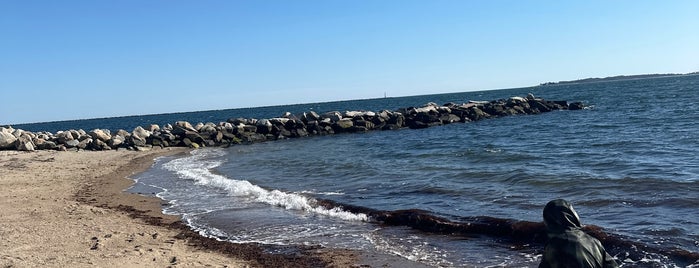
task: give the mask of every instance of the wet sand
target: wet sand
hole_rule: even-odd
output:
[[[0,267],[165,267],[169,266],[194,267],[424,267],[419,264],[394,256],[348,250],[315,247],[291,246],[284,247],[253,244],[236,244],[203,237],[192,231],[175,216],[162,214],[162,199],[124,192],[133,182],[129,177],[150,167],[157,156],[188,153],[188,149],[171,148],[167,149],[156,149],[147,152],[121,151],[94,152],[90,151],[70,152],[44,151],[30,152],[0,151],[0,229]]]

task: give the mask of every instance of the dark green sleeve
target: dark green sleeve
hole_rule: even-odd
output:
[[[606,268],[615,268],[619,267],[618,263],[605,251],[603,253],[604,258],[603,263],[603,267]]]
[[[542,259],[538,267],[541,268],[548,268],[552,267],[552,264],[556,261],[554,257],[558,254],[554,251],[556,251],[556,247],[553,247],[549,244],[547,244],[544,249],[544,251],[542,254]]]

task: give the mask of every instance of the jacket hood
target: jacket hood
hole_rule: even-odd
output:
[[[562,199],[557,199],[549,202],[545,207],[543,213],[544,222],[547,228],[551,232],[562,232],[566,230],[579,229],[582,227],[578,215],[570,203]]]

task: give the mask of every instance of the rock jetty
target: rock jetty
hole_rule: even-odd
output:
[[[513,115],[532,115],[558,110],[581,110],[585,106],[579,102],[569,103],[565,101],[549,101],[529,95],[525,97],[514,97],[492,101],[472,101],[460,104],[452,103],[441,105],[429,103],[420,107],[401,108],[395,111],[332,111],[319,114],[313,111],[296,114],[286,113],[276,118],[263,119],[245,118],[232,118],[220,123],[198,123],[194,125],[183,120],[162,126],[157,125],[139,126],[130,132],[125,130],[112,131],[105,129],[96,129],[89,131],[71,129],[55,133],[45,132],[31,132],[9,127],[0,127],[0,150],[18,150],[23,151],[46,150],[103,150],[124,149],[144,151],[156,147],[186,147],[195,148],[215,146],[228,146],[238,144],[246,144],[273,140],[343,133],[360,133],[378,130],[393,130],[405,128],[420,129],[454,123],[462,123]]]

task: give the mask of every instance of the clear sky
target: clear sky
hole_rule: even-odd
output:
[[[385,91],[389,97],[531,86],[543,82],[627,74],[699,72],[699,1],[627,1],[531,1],[359,0],[287,1],[258,0],[250,1],[141,1],[60,1],[2,0],[0,4],[0,125],[73,119],[205,110],[383,97]]]

